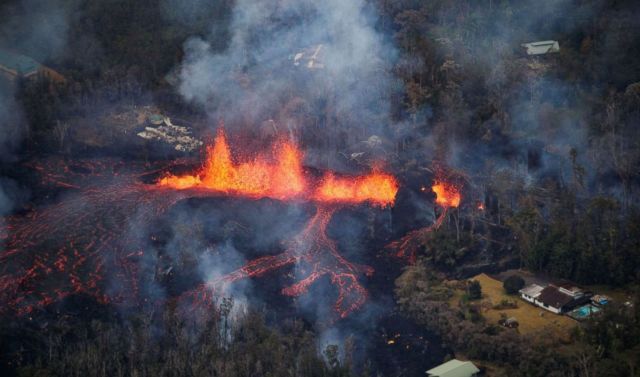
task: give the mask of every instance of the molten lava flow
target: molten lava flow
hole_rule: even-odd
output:
[[[159,182],[160,186],[181,189],[197,187],[254,197],[269,197],[281,199],[301,199],[320,203],[316,215],[283,253],[273,256],[267,256],[251,261],[238,270],[201,286],[183,297],[195,303],[209,303],[214,298],[209,291],[212,287],[215,291],[226,285],[243,278],[258,277],[270,271],[292,264],[308,271],[303,279],[289,287],[283,289],[281,293],[291,296],[300,296],[320,277],[327,275],[338,288],[337,312],[342,319],[359,308],[366,301],[367,292],[357,279],[362,273],[370,274],[374,271],[369,267],[353,265],[339,255],[336,243],[327,237],[326,230],[334,212],[341,206],[367,202],[378,207],[392,206],[399,187],[393,176],[378,172],[356,177],[337,177],[331,172],[325,174],[319,182],[314,192],[307,191],[309,175],[305,175],[302,168],[302,154],[292,144],[285,142],[278,143],[274,149],[276,158],[275,165],[268,163],[266,158],[260,157],[251,162],[235,165],[223,131],[219,129],[214,145],[208,148],[207,161],[202,171],[198,175],[169,176]]]
[[[53,168],[44,168],[36,164],[32,167],[43,174],[43,184],[74,190],[74,195],[70,195],[58,203],[19,217],[1,219],[8,226],[0,228],[0,240],[6,247],[0,258],[0,311],[10,310],[19,315],[26,314],[76,294],[90,295],[99,303],[116,303],[138,301],[145,298],[140,290],[141,268],[140,260],[144,258],[146,241],[143,230],[132,224],[150,224],[175,203],[185,198],[229,195],[252,198],[269,197],[283,200],[314,201],[318,203],[317,213],[283,253],[256,259],[237,271],[192,292],[191,297],[204,302],[211,301],[213,292],[208,288],[249,277],[256,277],[286,265],[294,264],[305,275],[302,279],[282,291],[285,295],[300,296],[321,276],[328,276],[338,290],[336,309],[340,317],[345,317],[360,307],[366,300],[367,292],[358,280],[361,275],[373,273],[371,267],[352,265],[339,254],[336,243],[327,236],[326,229],[335,211],[344,206],[366,203],[381,207],[393,205],[399,186],[392,176],[377,172],[365,176],[339,177],[329,173],[317,182],[302,169],[303,156],[296,146],[286,141],[277,142],[270,154],[264,154],[243,162],[235,162],[223,131],[219,130],[213,145],[207,148],[207,160],[196,174],[178,176],[169,175],[150,185],[140,183],[139,178],[148,172],[148,167],[133,168],[131,164],[101,161],[62,163]]]
[[[2,240],[6,248],[0,256],[0,312],[10,310],[19,315],[27,314],[73,295],[81,294],[93,297],[98,303],[120,302],[138,299],[138,262],[146,242],[139,233],[128,230],[129,222],[149,223],[184,196],[179,190],[172,193],[150,190],[148,186],[125,180],[119,180],[117,184],[98,188],[89,188],[56,204],[31,213],[23,217],[5,218],[7,226]],[[110,282],[106,282],[105,274],[110,276]],[[104,289],[109,284],[109,295]]]
[[[209,291],[212,288],[214,292],[223,290],[224,286],[238,280],[246,278],[259,277],[271,271],[285,266],[294,264],[305,275],[303,279],[286,288],[282,289],[282,293],[289,296],[300,296],[307,292],[308,288],[319,278],[326,275],[338,289],[338,298],[335,305],[335,309],[340,318],[344,318],[362,306],[366,300],[367,292],[357,279],[363,274],[370,275],[374,272],[371,267],[353,264],[347,261],[339,254],[336,243],[327,236],[326,229],[334,213],[340,207],[332,206],[319,206],[316,213],[302,231],[298,234],[290,245],[283,253],[271,256],[267,256],[256,259],[235,271],[204,284],[197,289],[184,295],[183,299],[200,304],[205,303],[213,298]]]
[[[399,187],[395,178],[387,174],[376,172],[364,176],[350,177],[337,177],[332,173],[326,173],[316,185],[308,184],[309,175],[305,175],[301,166],[302,154],[291,144],[283,142],[274,147],[277,164],[273,167],[259,159],[248,164],[234,165],[223,131],[219,131],[214,144],[208,151],[207,162],[202,172],[196,176],[168,177],[161,181],[160,185],[179,189],[201,187],[242,195],[257,196],[267,196],[282,199],[298,199],[319,202],[317,212],[304,229],[282,254],[267,256],[251,261],[236,271],[207,283],[183,296],[195,303],[208,303],[214,298],[209,289],[217,291],[224,286],[240,279],[262,276],[268,272],[292,264],[305,271],[305,278],[282,290],[283,295],[300,296],[319,278],[326,275],[338,289],[338,298],[335,309],[342,319],[362,306],[368,294],[357,278],[363,274],[370,274],[374,271],[368,266],[357,266],[347,261],[339,254],[336,243],[327,236],[326,229],[335,211],[342,206],[367,202],[378,207],[392,206]],[[318,186],[312,193],[306,188],[311,186]]]
[[[279,199],[290,199],[301,195],[305,189],[305,183],[302,166],[302,154],[291,142],[281,141],[276,144],[272,158],[261,154],[252,160],[238,164],[234,162],[224,131],[220,128],[212,146],[207,146],[207,155],[205,163],[201,171],[194,175],[186,175],[180,176],[170,175],[161,179],[157,184],[170,188],[182,190],[192,188],[200,188],[249,197],[269,197]]]
[[[457,208],[461,200],[461,195],[459,189],[453,184],[443,181],[436,181],[432,187],[432,191],[436,194],[436,198],[435,202],[442,210],[440,214],[432,225],[419,229],[411,231],[399,240],[391,243],[386,247],[396,250],[396,257],[408,259],[411,264],[415,263],[417,252],[424,243],[430,233],[440,228],[447,215],[449,208]]]

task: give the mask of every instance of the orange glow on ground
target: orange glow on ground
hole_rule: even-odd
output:
[[[398,189],[398,185],[394,177],[386,174],[378,173],[372,173],[366,176],[351,178],[337,178],[331,174],[327,174],[323,179],[314,196],[315,200],[323,202],[351,202],[355,203],[360,202],[369,201],[377,205],[384,206],[393,204]]]
[[[461,200],[461,196],[459,190],[454,185],[443,182],[437,182],[432,186],[432,190],[436,195],[436,203],[442,207],[446,208],[451,207],[458,207]]]

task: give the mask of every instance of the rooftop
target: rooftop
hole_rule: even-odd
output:
[[[472,362],[468,361],[462,361],[455,359],[449,361],[434,368],[427,371],[427,375],[435,377],[469,377],[479,372],[479,370]]]
[[[560,308],[572,302],[574,297],[560,291],[558,287],[552,286],[548,286],[541,291],[539,296],[538,296],[537,300],[545,304],[556,308]]]
[[[23,75],[31,73],[38,70],[40,66],[38,62],[31,58],[23,55],[13,53],[6,50],[0,49],[0,65],[12,70],[16,71],[18,74]]]
[[[558,41],[550,40],[545,41],[539,41],[521,44],[525,48],[528,55],[541,55],[551,53],[555,53],[560,51],[560,49]]]
[[[536,284],[532,284],[522,288],[519,292],[522,294],[532,297],[536,298],[544,288],[541,286]]]

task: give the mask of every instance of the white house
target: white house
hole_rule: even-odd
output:
[[[543,289],[535,300],[535,304],[541,307],[554,313],[559,314],[566,311],[574,301],[574,299],[571,295],[561,291],[561,289],[553,285],[549,285]]]
[[[560,49],[558,41],[550,40],[545,41],[541,41],[526,43],[520,45],[525,48],[527,55],[543,55],[551,53],[556,53],[560,51]]]

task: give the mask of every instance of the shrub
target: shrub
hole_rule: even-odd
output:
[[[482,296],[482,290],[481,285],[478,281],[474,280],[470,280],[467,286],[467,291],[469,299],[472,300],[480,299]]]
[[[519,290],[523,288],[525,284],[525,282],[523,278],[517,275],[510,275],[503,283],[503,287],[508,294],[517,294]]]

